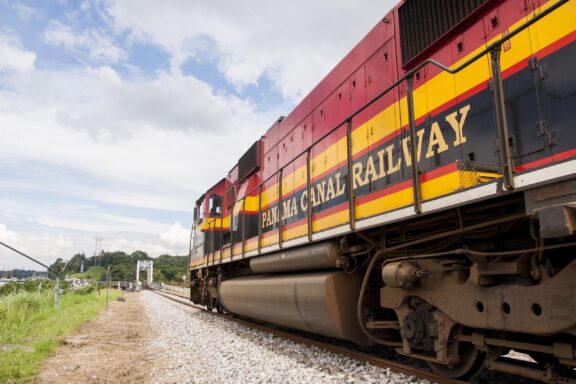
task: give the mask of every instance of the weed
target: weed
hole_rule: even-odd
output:
[[[21,284],[17,287],[13,287],[0,298],[0,365],[0,383],[27,383],[33,380],[39,371],[43,361],[53,353],[66,337],[72,334],[80,325],[96,316],[103,308],[105,304],[105,295],[99,296],[88,290],[79,293],[72,291],[67,291],[61,298],[61,310],[56,310],[53,305],[53,285],[44,282],[43,286],[36,284]],[[120,294],[115,291],[111,291],[111,300],[115,299]]]

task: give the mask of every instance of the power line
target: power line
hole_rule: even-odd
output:
[[[0,241],[0,244],[9,249],[21,255],[38,264],[58,275],[60,275],[60,272],[58,272],[48,266],[37,260],[12,247]]]

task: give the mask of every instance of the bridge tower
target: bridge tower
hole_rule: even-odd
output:
[[[149,285],[153,282],[153,261],[147,260],[139,260],[141,261],[137,261],[136,280],[137,285],[139,282],[139,275],[141,270],[146,270],[147,272],[146,284]]]

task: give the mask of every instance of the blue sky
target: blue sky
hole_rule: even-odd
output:
[[[163,253],[187,255],[193,203],[203,191],[224,176],[246,149],[259,138],[279,115],[286,115],[378,21],[395,2],[385,0],[345,1],[318,0],[312,3],[301,0],[286,2],[174,0],[165,1],[143,0],[42,0],[28,1],[0,0],[0,201],[0,240],[49,264],[59,257],[67,259],[80,251],[92,256],[96,236],[102,238],[103,250],[132,252],[140,249],[155,257]],[[0,269],[35,268],[33,264],[0,247]]]

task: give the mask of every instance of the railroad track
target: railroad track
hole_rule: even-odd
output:
[[[305,337],[251,322],[224,314],[222,314],[208,310],[204,307],[193,304],[183,295],[156,290],[151,290],[157,294],[163,296],[168,299],[204,312],[208,312],[215,316],[223,317],[230,321],[264,332],[301,344],[309,346],[314,346],[327,351],[356,360],[369,363],[380,368],[389,369],[394,372],[416,377],[428,381],[441,384],[450,384],[465,383],[465,381],[449,379],[429,371],[409,366],[398,362],[356,351],[343,347]]]
[[[277,336],[303,345],[314,346],[345,357],[356,360],[369,363],[375,366],[385,369],[389,369],[395,373],[400,373],[410,376],[414,376],[420,379],[427,380],[433,383],[444,384],[466,383],[466,381],[451,379],[446,378],[436,373],[415,367],[400,362],[358,351],[344,347],[306,337],[239,318],[209,310],[205,307],[196,305],[189,301],[188,296],[176,293],[150,289],[153,292],[166,298],[179,303],[210,314],[214,316],[218,316],[253,329]],[[489,372],[499,376],[480,381],[489,383],[496,382],[521,383],[525,384],[542,382],[564,384],[576,384],[575,380],[563,377],[549,378],[529,378],[525,376],[517,376],[510,374],[498,372],[497,370],[490,370]],[[506,360],[510,361],[514,359],[507,358]],[[520,363],[519,368],[523,365]]]

